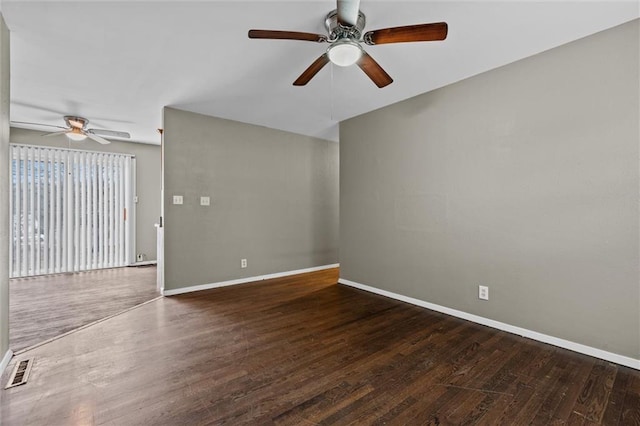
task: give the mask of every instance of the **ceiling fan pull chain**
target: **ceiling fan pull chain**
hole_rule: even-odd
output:
[[[330,65],[330,120],[334,122],[334,65],[332,62]]]

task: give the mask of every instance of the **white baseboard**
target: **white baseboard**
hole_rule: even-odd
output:
[[[640,360],[606,351],[581,344],[530,330],[493,320],[465,312],[446,307],[373,287],[355,282],[340,277],[339,283],[397,300],[415,305],[473,322],[545,343],[622,365],[635,369],[640,370]]]
[[[127,266],[135,267],[138,266],[142,266],[153,265],[157,264],[157,260],[149,260],[147,261],[142,261],[133,263]]]
[[[217,288],[253,282],[282,277],[306,273],[335,268],[339,267],[339,263],[327,265],[289,271],[257,276],[243,278],[219,282],[186,287],[175,289],[163,290],[162,294],[165,296],[170,296],[192,292]]]
[[[1,361],[0,362],[0,377],[10,362],[13,356],[13,352],[9,349],[5,354]]]

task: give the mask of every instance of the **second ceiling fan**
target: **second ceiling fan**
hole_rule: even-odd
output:
[[[445,40],[448,30],[447,23],[443,22],[394,27],[370,31],[363,33],[366,22],[365,16],[359,9],[360,0],[337,0],[337,9],[329,13],[325,20],[325,27],[329,35],[290,31],[250,29],[248,33],[249,38],[256,39],[281,39],[310,41],[330,44],[326,52],[318,58],[303,72],[293,84],[297,86],[306,85],[329,61],[342,67],[357,64],[377,86],[383,88],[394,81],[379,64],[362,48],[362,43],[369,45],[409,42]]]
[[[81,141],[87,138],[91,139],[101,144],[108,144],[111,142],[101,136],[124,138],[129,139],[131,135],[127,132],[88,128],[89,119],[77,116],[67,115],[63,117],[67,127],[45,124],[16,121],[12,121],[13,124],[26,125],[43,126],[57,128],[62,130],[42,135],[46,136],[66,135],[70,139],[76,141]]]

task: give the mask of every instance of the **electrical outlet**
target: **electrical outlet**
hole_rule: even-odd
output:
[[[489,300],[489,290],[488,286],[481,286],[481,284],[478,288],[478,295],[479,299],[484,300]]]
[[[247,259],[241,259],[241,268],[247,268]]]
[[[183,196],[181,195],[174,195],[173,198],[173,204],[176,205],[182,205],[183,203]]]
[[[144,261],[145,255],[142,253],[138,253],[136,258],[138,262],[143,261]]]
[[[209,206],[210,204],[210,197],[206,196],[201,196],[200,199],[200,205],[203,206]]]

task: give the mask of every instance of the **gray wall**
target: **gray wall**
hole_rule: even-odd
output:
[[[11,128],[11,143],[78,149],[90,151],[114,152],[135,155],[136,159],[136,180],[138,200],[136,207],[136,253],[141,253],[145,255],[147,260],[156,260],[156,252],[157,252],[155,223],[159,222],[161,202],[160,192],[161,186],[161,151],[159,145],[113,141],[108,145],[102,145],[89,140],[79,142],[69,141],[65,135],[42,138],[43,132],[15,128]]]
[[[164,110],[165,245],[165,290],[332,264],[338,262],[338,146],[334,142],[169,108]],[[211,207],[199,206],[199,196],[211,196]],[[172,195],[184,195],[184,205],[172,205]],[[248,258],[248,268],[240,269],[240,258]]]
[[[638,20],[342,123],[340,147],[340,245],[342,278],[638,359],[640,358],[639,219],[639,25]],[[490,301],[480,301],[477,296],[479,283],[490,287]]]
[[[0,15],[0,166],[0,204],[0,362],[9,348],[9,246],[9,210],[8,206],[9,178],[9,131],[10,51],[9,40],[10,36],[2,15]]]

